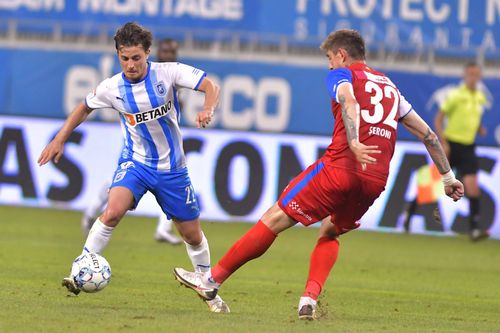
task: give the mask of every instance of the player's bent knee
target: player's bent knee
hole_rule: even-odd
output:
[[[340,236],[339,235],[336,230],[334,226],[332,224],[332,228],[325,229],[320,231],[318,238],[326,238],[324,237],[331,239],[331,240],[336,239]]]
[[[334,224],[332,223],[330,215],[321,221],[319,236],[318,238],[322,238],[326,237],[330,239],[335,239],[339,236],[336,229]]]

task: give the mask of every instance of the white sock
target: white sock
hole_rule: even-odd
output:
[[[200,244],[195,246],[189,244],[185,242],[188,255],[190,258],[195,271],[203,273],[210,271],[210,252],[208,242],[204,234],[202,232],[202,240]]]
[[[89,206],[85,209],[84,214],[85,217],[91,219],[95,219],[99,216],[107,202],[108,196],[108,190],[110,185],[107,181],[101,188],[94,200],[91,202]]]
[[[82,254],[91,252],[100,254],[109,242],[114,227],[107,226],[101,222],[100,218],[98,218],[93,225],[87,237]]]
[[[172,230],[172,221],[168,219],[164,213],[161,213],[159,217],[157,226],[156,231],[157,235],[158,233],[171,232]]]

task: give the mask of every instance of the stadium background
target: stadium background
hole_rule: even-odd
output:
[[[182,92],[184,136],[191,176],[199,197],[203,219],[226,221],[256,221],[292,177],[315,160],[328,145],[333,125],[324,79],[327,73],[326,61],[318,46],[327,32],[342,27],[358,28],[367,39],[370,64],[388,74],[421,116],[431,124],[438,106],[451,86],[459,83],[463,62],[475,59],[484,67],[484,86],[490,102],[482,120],[488,131],[487,136],[478,138],[480,162],[479,180],[482,193],[482,222],[496,238],[500,238],[500,147],[499,104],[500,96],[500,33],[500,1],[339,0],[295,1],[191,0],[154,1],[64,0],[0,0],[0,61],[2,65],[0,87],[0,204],[51,207],[80,210],[86,206],[104,181],[112,175],[123,141],[115,113],[107,111],[95,112],[93,120],[79,127],[69,140],[63,162],[38,169],[36,162],[39,153],[57,131],[66,115],[103,79],[119,71],[111,36],[119,25],[130,20],[138,21],[152,30],[155,38],[172,37],[180,42],[180,61],[204,69],[219,82],[222,89],[221,103],[212,129],[193,130],[194,117],[203,100],[197,93]],[[400,129],[398,143],[386,192],[363,219],[363,229],[402,231],[400,215],[406,201],[414,197],[416,189],[415,169],[430,161],[423,146],[415,141],[404,129]],[[466,229],[467,199],[455,204],[443,197],[438,203],[443,214],[442,224],[435,223],[430,210],[417,212],[412,227],[414,232],[451,234]],[[146,197],[135,212],[141,215],[156,215],[158,210],[152,197]]]

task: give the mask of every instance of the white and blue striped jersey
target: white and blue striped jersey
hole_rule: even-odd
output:
[[[102,81],[95,90],[86,97],[85,102],[89,109],[112,108],[120,113],[122,131],[125,139],[125,145],[121,158],[135,160],[159,171],[177,170],[186,166],[181,135],[179,127],[180,109],[177,97],[177,89],[183,87],[196,90],[206,74],[204,71],[181,63],[163,63],[149,62],[147,76],[139,82],[130,82],[122,72]]]

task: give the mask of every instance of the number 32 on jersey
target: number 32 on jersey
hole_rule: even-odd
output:
[[[397,129],[397,124],[396,117],[398,109],[399,103],[399,95],[396,89],[390,85],[386,85],[382,88],[381,86],[376,83],[372,81],[366,81],[365,87],[365,91],[371,95],[370,101],[373,107],[373,114],[370,114],[370,110],[365,109],[361,110],[361,116],[365,122],[372,124],[377,124],[381,122],[384,115],[384,111],[383,106],[381,103],[384,97],[393,99],[392,107],[387,117],[383,120],[383,124],[387,125],[393,128],[393,129]]]

